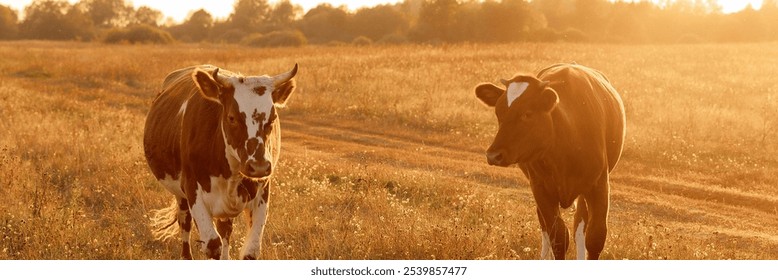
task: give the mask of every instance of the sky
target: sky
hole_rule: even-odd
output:
[[[127,0],[136,7],[147,6],[161,11],[166,17],[170,17],[176,22],[183,22],[191,12],[203,8],[216,18],[223,19],[227,17],[233,10],[232,2],[226,1],[202,0]],[[291,0],[292,3],[299,5],[306,11],[316,6],[320,3],[327,2],[335,6],[346,5],[350,10],[355,10],[363,6],[371,7],[380,4],[391,4],[403,1],[401,0],[295,0]],[[760,8],[763,0],[717,0],[722,7],[724,13],[729,13],[739,11],[746,7],[749,3],[755,8]],[[25,6],[30,4],[33,0],[0,0],[0,4],[9,6],[18,11],[22,12]],[[77,0],[67,0],[72,3],[79,1]],[[274,3],[278,0],[269,0],[270,3]]]

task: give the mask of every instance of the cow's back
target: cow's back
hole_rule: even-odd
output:
[[[180,144],[182,119],[186,109],[185,104],[191,96],[197,93],[197,89],[190,75],[196,67],[190,67],[171,72],[165,79],[162,89],[156,97],[152,104],[146,120],[144,135],[144,149],[146,158],[151,170],[157,179],[163,179],[168,175],[175,179],[180,174],[181,166]]]
[[[618,161],[622,151],[625,134],[625,118],[624,107],[620,96],[603,74],[596,70],[576,64],[557,64],[542,70],[538,75],[539,80],[549,81],[549,85],[558,93],[560,102],[552,117],[565,127],[558,130],[558,136],[573,140],[579,152],[588,153],[590,157],[597,157],[606,156],[603,160],[607,161],[608,171],[612,170]]]

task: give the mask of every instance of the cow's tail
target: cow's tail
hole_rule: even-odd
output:
[[[152,233],[155,239],[164,240],[177,237],[180,233],[180,229],[177,223],[178,221],[178,204],[175,198],[169,207],[151,211],[150,216],[150,225]]]

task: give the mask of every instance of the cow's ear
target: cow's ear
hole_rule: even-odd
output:
[[[486,105],[490,107],[494,107],[497,102],[497,100],[504,92],[504,90],[491,83],[483,83],[478,85],[475,89],[475,93],[478,99]]]
[[[274,101],[275,106],[280,107],[284,107],[288,99],[291,95],[296,87],[296,83],[294,79],[288,81],[281,84],[277,86],[272,93],[273,103]]]
[[[220,103],[219,97],[220,95],[220,87],[218,83],[214,78],[218,75],[218,68],[215,69],[213,75],[210,74],[198,68],[193,72],[192,77],[196,85],[203,97],[207,99],[215,102]]]
[[[541,110],[545,112],[549,112],[553,110],[559,102],[558,94],[555,90],[549,87],[545,87],[540,93],[537,103],[537,109]]]

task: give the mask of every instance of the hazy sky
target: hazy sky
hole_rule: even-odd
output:
[[[171,17],[178,22],[182,22],[188,15],[192,11],[203,8],[213,15],[214,17],[222,19],[227,17],[232,11],[232,2],[228,1],[200,0],[131,0],[135,7],[148,6],[161,11],[167,17]],[[374,6],[378,4],[401,2],[403,0],[295,0],[291,0],[291,2],[302,6],[305,11],[323,2],[328,2],[335,6],[345,5],[350,9],[354,10],[362,6]],[[717,0],[723,7],[725,13],[739,11],[745,7],[750,3],[756,8],[761,7],[763,0]],[[32,0],[0,0],[0,4],[7,5],[18,11],[22,11]],[[78,2],[78,0],[69,0],[70,3]],[[270,3],[274,3],[278,0],[269,0]]]

